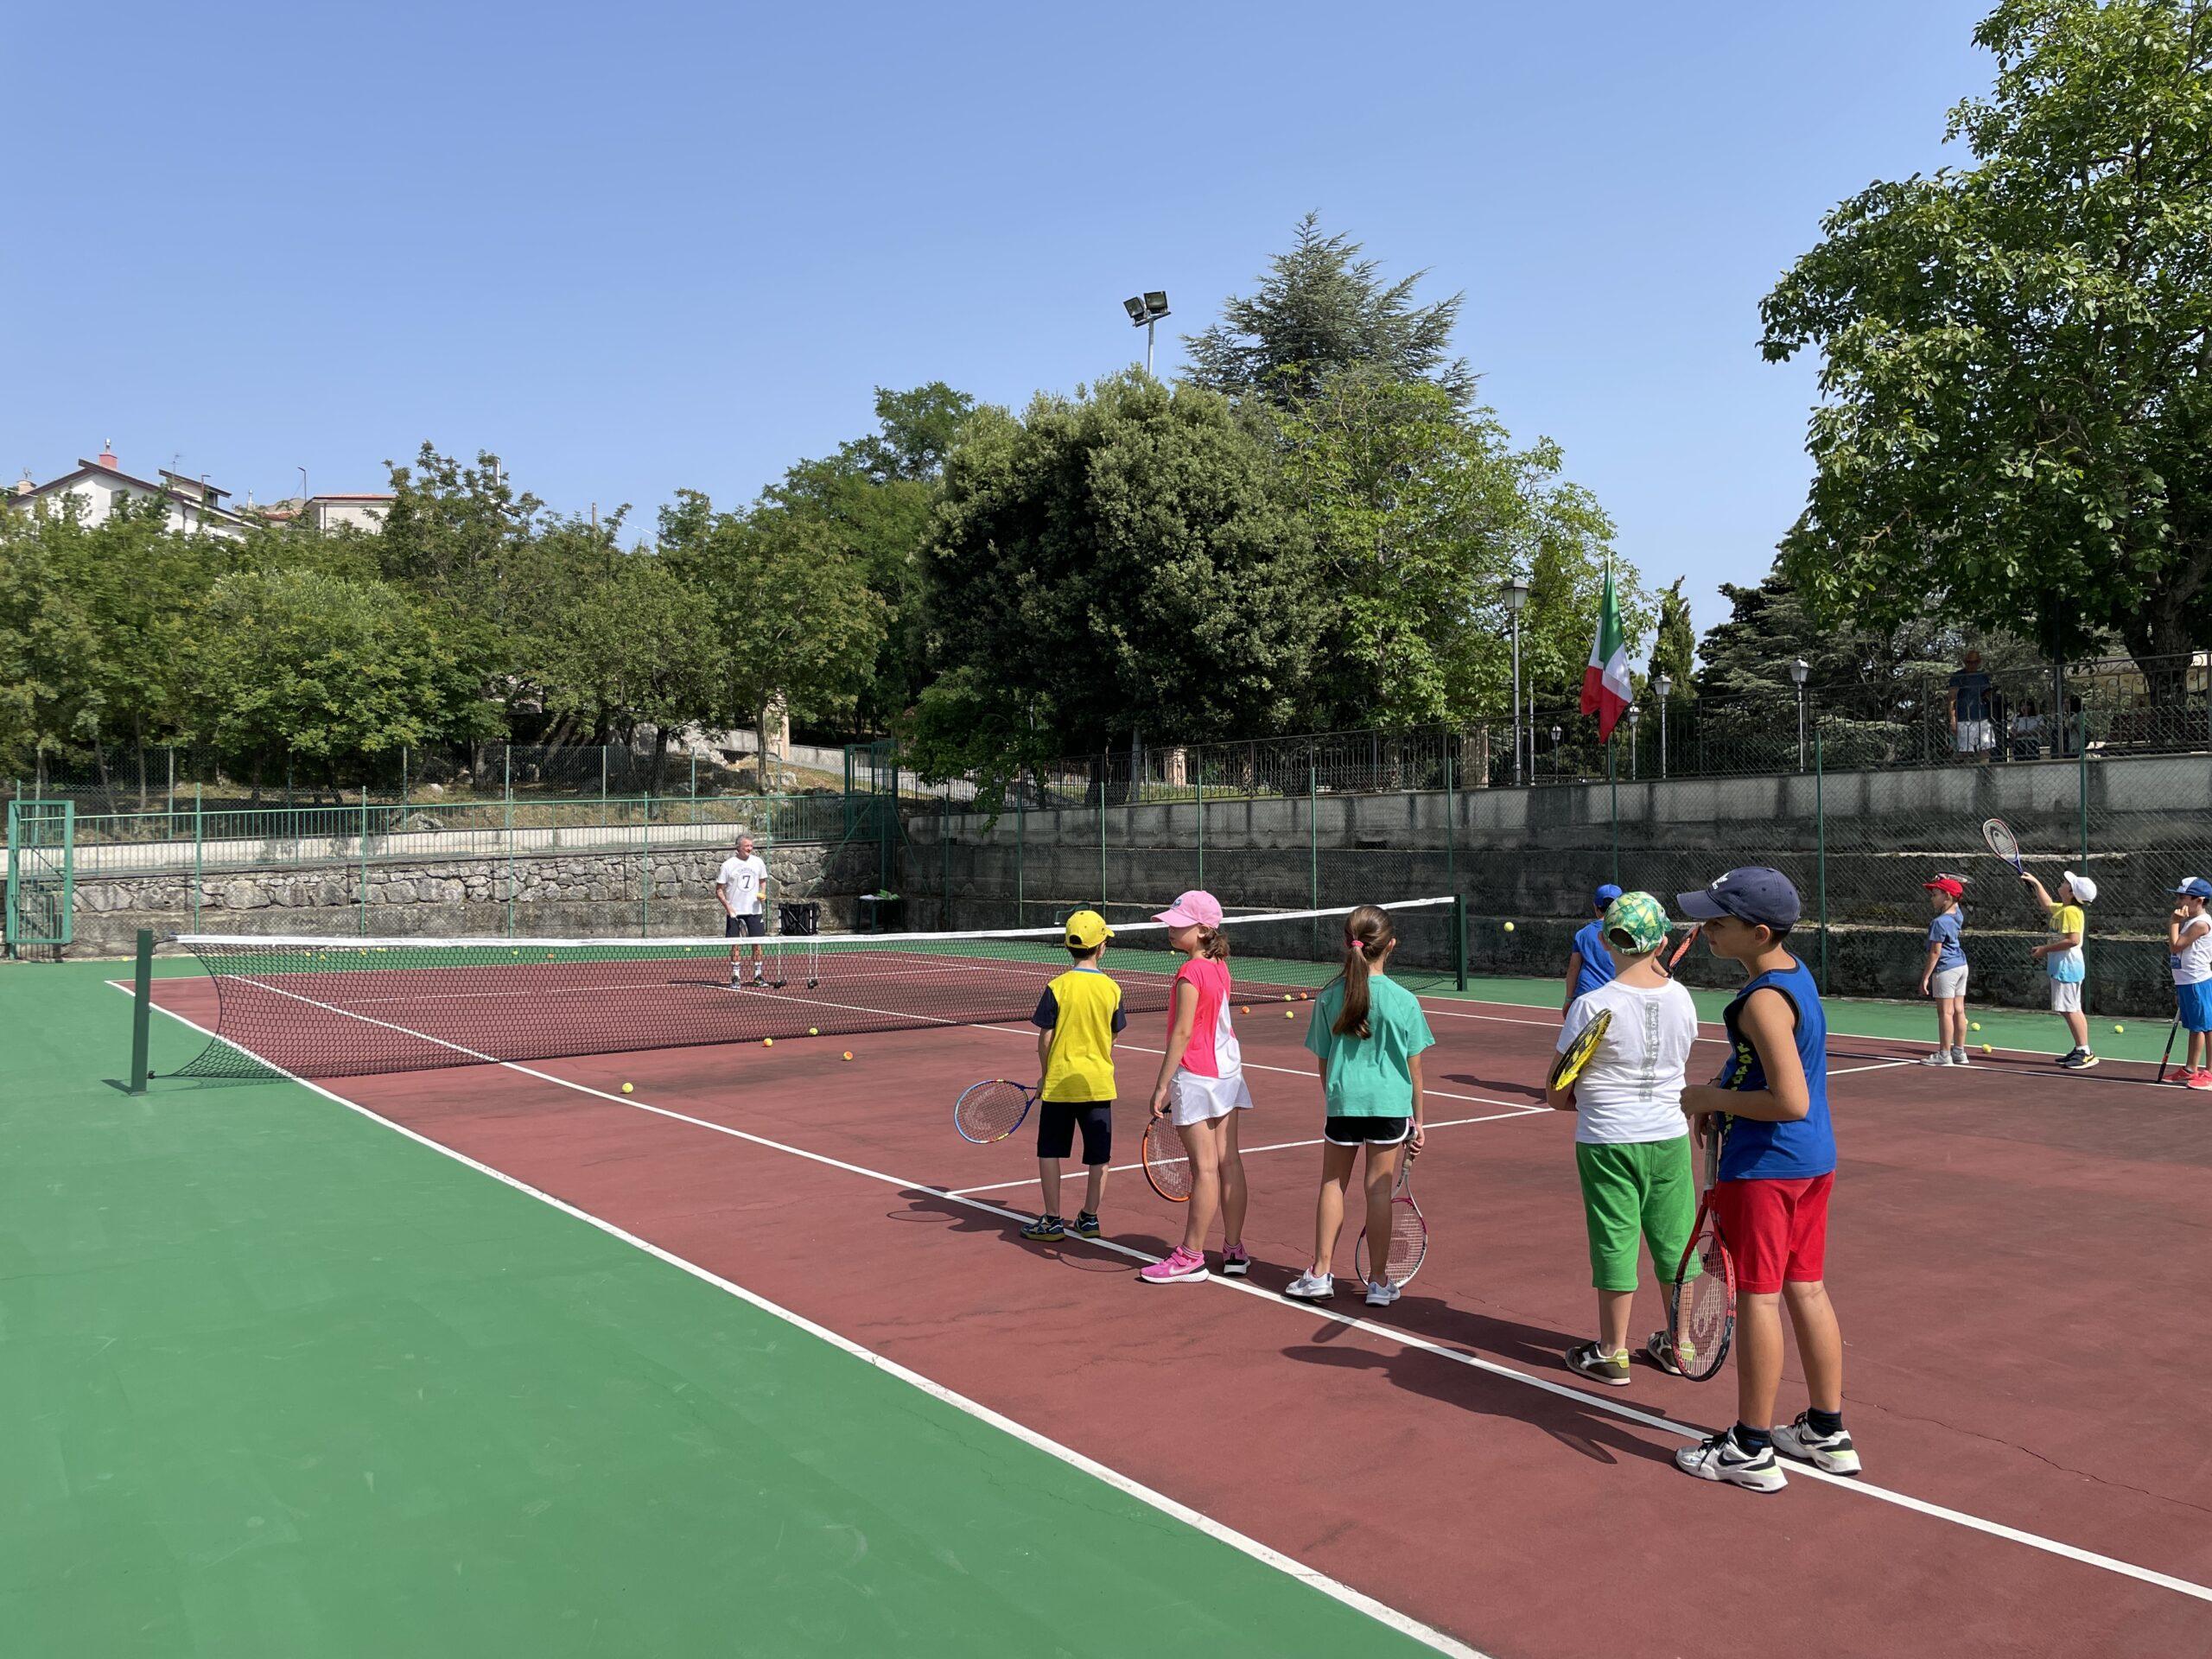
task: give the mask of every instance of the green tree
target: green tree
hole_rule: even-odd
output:
[[[49,521],[0,509],[0,750],[11,767],[28,767],[42,785],[54,761],[84,751],[98,732],[105,710],[97,676],[88,671],[99,647],[97,630],[68,562],[58,553]]]
[[[1689,603],[1682,590],[1686,578],[1679,578],[1660,594],[1656,638],[1647,671],[1647,678],[1655,682],[1662,673],[1671,679],[1670,696],[1689,701],[1696,696],[1696,638]]]
[[[1993,95],[1958,105],[1948,129],[1971,146],[1975,167],[1871,186],[1830,213],[1821,244],[1801,258],[1764,303],[1765,357],[1782,361],[1810,346],[1822,353],[1822,405],[1813,414],[1808,446],[1817,467],[1805,514],[1783,545],[1783,565],[1824,617],[1899,621],[1931,605],[1979,626],[2012,630],[2056,658],[2092,649],[2110,628],[2142,662],[2212,645],[2212,6],[2196,0],[2005,0],[1975,31],[1999,66]],[[2178,676],[2152,672],[2153,684],[2178,689]]]
[[[1218,395],[1131,373],[1110,378],[1074,398],[1039,395],[1020,419],[989,410],[974,419],[946,463],[944,499],[926,563],[933,662],[944,677],[923,693],[913,734],[918,762],[934,777],[977,766],[1002,779],[1018,764],[1105,747],[1137,733],[1163,743],[1280,730],[1306,710],[1312,647],[1325,620],[1310,535],[1291,508],[1277,456]]]
[[[1477,379],[1463,360],[1449,355],[1462,296],[1417,306],[1412,294],[1425,271],[1385,283],[1376,261],[1360,258],[1363,245],[1341,234],[1324,235],[1313,213],[1300,219],[1291,250],[1273,258],[1255,293],[1224,301],[1220,320],[1197,334],[1185,336],[1189,381],[1230,397],[1293,400],[1312,397],[1329,375],[1351,367],[1376,371],[1390,380],[1432,382],[1460,405],[1471,401]]]
[[[188,661],[189,718],[194,735],[242,764],[256,786],[292,760],[334,786],[346,766],[436,739],[467,739],[483,707],[472,676],[440,643],[404,595],[383,582],[355,581],[310,569],[234,572],[213,584]]]
[[[682,580],[659,556],[642,551],[614,556],[609,569],[589,570],[536,637],[536,676],[543,685],[548,709],[588,724],[594,743],[633,741],[640,725],[653,731],[653,788],[658,788],[669,738],[687,726],[713,720],[727,670],[727,652],[712,600]]]

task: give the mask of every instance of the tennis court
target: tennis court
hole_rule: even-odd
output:
[[[2184,1653],[2212,1638],[2212,1544],[2192,1424],[2212,1402],[2171,1318],[2198,1296],[2212,1132],[2187,1092],[2149,1084],[2157,1039],[2082,1077],[2006,1048],[1962,1074],[1904,1064],[1903,1008],[1839,1007],[1831,1094],[1844,1156],[1829,1278],[1848,1333],[1850,1409],[1868,1474],[1853,1482],[1801,1472],[1774,1498],[1681,1479],[1673,1448],[1730,1415],[1732,1391],[1638,1369],[1630,1388],[1600,1390],[1559,1363],[1590,1319],[1567,1116],[1535,1105],[1556,1023],[1542,988],[1498,982],[1425,997],[1440,1038],[1421,1194],[1433,1234],[1424,1273],[1393,1309],[1283,1300],[1309,1236],[1319,1112],[1299,1008],[1255,1002],[1239,1024],[1261,1108],[1249,1134],[1254,1277],[1154,1288],[1135,1280],[1180,1224],[1134,1170],[1115,1176],[1099,1243],[1023,1244],[1035,1169],[1024,1140],[976,1147],[950,1132],[948,1104],[966,1082],[1030,1064],[1033,1035],[1018,1021],[659,1049],[298,1081],[160,1076],[139,1099],[111,1086],[131,1013],[110,963],[10,973],[0,986],[22,1042],[11,1089],[10,1463],[29,1472],[10,1529],[10,1612],[34,1650],[730,1652],[960,1651],[1572,1654],[1589,1650]],[[155,1069],[183,1068],[217,1020],[213,982],[188,963],[162,963]],[[1719,1616],[1706,1560],[1741,1557],[1791,1587],[1752,1624]],[[1132,1161],[1160,1022],[1141,1017],[1122,1049],[1117,1163]]]

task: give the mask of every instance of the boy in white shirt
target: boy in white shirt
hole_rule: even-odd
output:
[[[762,946],[757,942],[765,933],[765,893],[769,874],[765,861],[757,855],[750,836],[741,836],[735,854],[721,865],[715,882],[716,894],[726,912],[725,936],[734,940],[729,960],[731,985],[741,985],[741,958],[745,938],[753,938],[753,985],[766,986]]]
[[[2175,891],[2177,902],[2169,919],[2168,941],[2179,1023],[2190,1033],[2184,1065],[2177,1079],[2191,1089],[2212,1090],[2212,915],[2207,915],[2207,900],[2212,900],[2212,882],[2193,876],[2185,879]]]
[[[1549,1091],[1551,1107],[1577,1111],[1576,1150],[1599,1314],[1599,1340],[1577,1345],[1566,1357],[1571,1370],[1611,1386],[1630,1382],[1629,1337],[1641,1236],[1662,1283],[1670,1281],[1688,1242],[1697,1208],[1688,1125],[1681,1103],[1697,1020],[1692,996],[1657,961],[1670,927],[1663,906],[1648,893],[1629,893],[1612,902],[1603,917],[1605,940],[1618,969],[1614,980],[1577,998],[1571,1005],[1557,1046],[1562,1053],[1600,1012],[1611,1012],[1611,1021],[1599,1050],[1569,1089]]]

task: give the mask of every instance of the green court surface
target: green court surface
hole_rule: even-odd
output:
[[[0,1461],[10,1473],[0,1541],[0,1621],[10,1652],[56,1656],[836,1654],[1391,1654],[1427,1650],[1403,1634],[866,1362],[590,1225],[290,1084],[162,1084],[141,1099],[110,1086],[127,1053],[130,1003],[104,984],[119,963],[0,966],[0,1026],[12,1036],[0,1103],[5,1141],[0,1337]],[[179,1064],[199,1046],[190,1032],[156,1019],[156,1068]]]

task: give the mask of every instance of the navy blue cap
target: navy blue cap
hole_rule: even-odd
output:
[[[1624,895],[1624,888],[1611,882],[1599,885],[1595,890],[1593,896],[1596,905],[1601,908],[1606,907]]]
[[[2179,895],[2190,896],[2203,899],[2212,900],[2212,882],[2200,877],[2188,877],[2173,891]]]
[[[1678,894],[1677,903],[1682,912],[1700,922],[1730,915],[1750,923],[1779,928],[1795,926],[1802,914],[1802,904],[1798,892],[1789,880],[1779,871],[1765,867],[1744,867],[1728,871],[1704,889]]]

